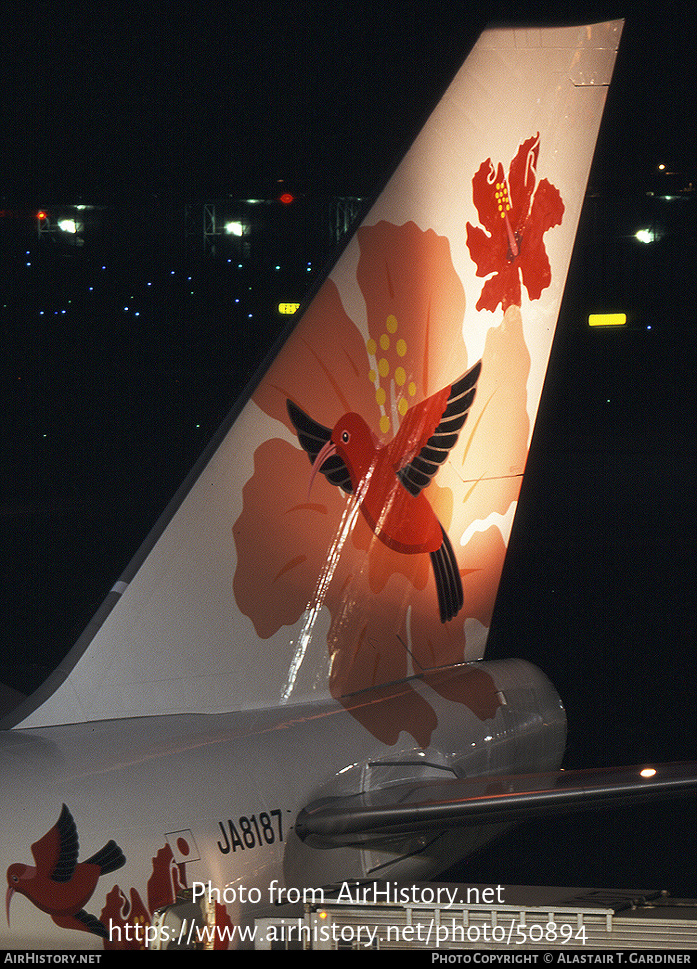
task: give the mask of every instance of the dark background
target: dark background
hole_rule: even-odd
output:
[[[332,254],[330,239],[307,231],[304,216],[324,196],[368,197],[379,188],[485,25],[498,22],[580,22],[627,17],[606,111],[490,639],[488,657],[523,656],[545,669],[566,703],[569,722],[568,768],[695,758],[695,219],[695,9],[691,3],[533,4],[489,2],[464,15],[459,4],[267,3],[243,4],[23,4],[3,22],[0,186],[2,216],[0,525],[2,529],[0,679],[18,691],[30,690],[68,649],[132,555],[250,376],[282,323],[272,310],[276,298],[301,298]],[[697,897],[695,801],[525,826],[454,874],[465,880],[666,889]],[[243,268],[182,241],[182,206],[225,197],[274,199],[285,189],[296,196],[295,207],[268,209],[274,236]],[[99,206],[93,240],[80,248],[36,236],[36,211],[70,203]],[[608,332],[587,327],[588,311],[627,310],[629,326]],[[647,246],[634,237],[644,227],[657,237]]]

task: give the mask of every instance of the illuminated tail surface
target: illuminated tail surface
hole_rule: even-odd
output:
[[[483,655],[621,26],[618,22],[573,28],[489,30],[482,35],[449,90],[239,414],[220,436],[160,527],[54,676],[19,712],[19,727],[182,712],[216,712],[289,703],[330,695],[340,702],[361,692]]]

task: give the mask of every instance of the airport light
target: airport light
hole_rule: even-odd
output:
[[[625,313],[599,313],[589,315],[588,320],[589,325],[593,327],[608,326],[614,327],[627,325],[627,317]]]
[[[654,230],[648,229],[642,229],[636,232],[635,237],[637,240],[645,244],[652,243],[656,238],[656,234]]]

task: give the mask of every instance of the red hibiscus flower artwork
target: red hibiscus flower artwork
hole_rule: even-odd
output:
[[[539,299],[543,290],[551,284],[551,271],[543,237],[545,232],[562,221],[564,206],[559,191],[546,179],[537,182],[537,164],[540,147],[539,134],[521,144],[506,177],[502,163],[495,167],[490,158],[484,161],[473,178],[473,199],[483,228],[467,223],[467,243],[479,277],[490,276],[485,283],[475,308],[493,312],[500,303],[504,312],[512,305],[521,306],[521,279],[531,300]]]

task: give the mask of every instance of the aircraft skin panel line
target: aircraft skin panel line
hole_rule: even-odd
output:
[[[207,940],[222,949],[246,946],[240,932],[293,892],[369,877],[410,881],[434,878],[523,818],[656,798],[695,796],[696,764],[567,773],[561,770],[568,726],[562,701],[545,674],[524,659],[486,660],[484,652],[607,90],[622,29],[621,21],[575,27],[486,30],[293,329],[222,428],[70,654],[41,689],[4,721],[0,736],[0,868],[7,880],[2,941],[7,949],[168,948],[160,929],[183,924],[219,933]]]

